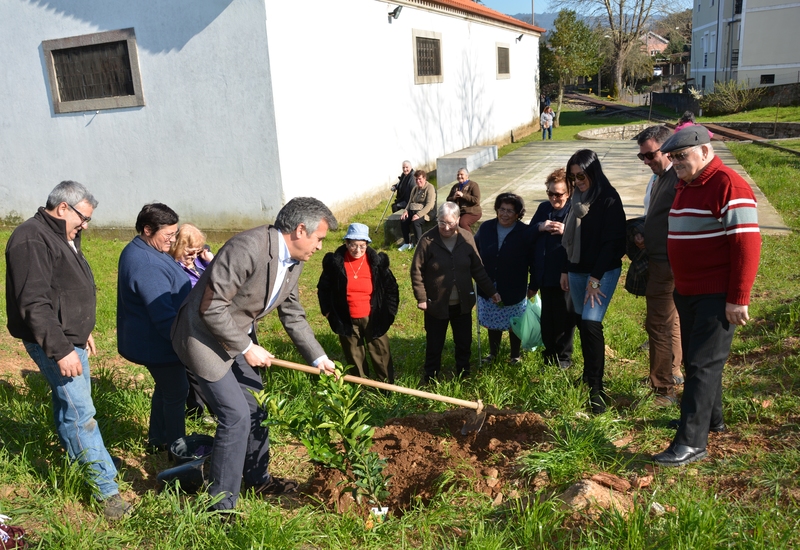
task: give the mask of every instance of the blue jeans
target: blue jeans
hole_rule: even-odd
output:
[[[91,383],[87,351],[76,347],[82,366],[82,375],[75,377],[63,377],[56,361],[46,355],[43,349],[35,343],[23,342],[28,353],[37,365],[51,387],[53,414],[58,436],[70,459],[89,464],[98,490],[94,495],[97,500],[103,500],[120,492],[115,479],[117,471],[105,446],[95,417],[96,413],[91,396]]]
[[[552,127],[548,127],[550,128],[542,128],[542,140],[545,140],[545,135],[547,135],[549,140],[550,138],[552,141]]]
[[[595,304],[593,308],[588,302],[584,308],[584,302],[590,274],[568,272],[570,292],[575,311],[583,320],[589,321],[602,322],[617,285],[621,272],[621,268],[617,268],[612,270],[605,272],[600,280],[600,291],[605,294],[605,298],[601,297],[602,305]]]

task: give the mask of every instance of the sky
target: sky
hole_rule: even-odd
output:
[[[483,0],[483,4],[488,7],[505,14],[531,13],[531,0]],[[549,11],[549,4],[548,0],[535,0],[535,13],[544,13]]]

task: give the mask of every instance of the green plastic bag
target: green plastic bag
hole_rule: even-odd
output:
[[[522,341],[522,348],[528,351],[532,351],[543,345],[541,330],[541,301],[538,293],[533,300],[528,300],[525,312],[522,316],[510,318],[511,327],[514,332]]]

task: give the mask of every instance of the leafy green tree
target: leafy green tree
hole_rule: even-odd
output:
[[[561,10],[554,23],[554,29],[549,33],[548,45],[541,54],[541,74],[557,84],[558,94],[558,101],[554,125],[558,126],[563,100],[563,88],[576,77],[594,75],[602,64],[602,57],[598,54],[600,46],[597,36],[584,22],[578,19],[576,12],[569,10]]]

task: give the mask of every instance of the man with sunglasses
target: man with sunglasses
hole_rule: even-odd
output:
[[[681,416],[674,439],[667,449],[653,457],[654,463],[664,466],[680,466],[705,458],[709,431],[725,431],[722,413],[722,371],[730,351],[735,326],[747,324],[751,289],[758,269],[761,241],[757,219],[757,203],[749,184],[733,170],[725,166],[715,154],[706,128],[698,125],[688,127],[676,133],[662,144],[661,151],[667,153],[679,178],[674,201],[669,214],[668,253],[675,280],[674,300],[680,317],[681,337],[686,378],[681,404]]]
[[[53,413],[59,438],[70,459],[86,465],[92,477],[93,496],[103,503],[103,514],[110,520],[120,519],[131,512],[131,506],[122,499],[115,479],[117,470],[104,444],[97,422],[92,397],[88,357],[96,352],[92,332],[95,324],[96,296],[93,274],[81,250],[81,232],[89,223],[97,201],[82,184],[72,181],[62,181],[50,194],[44,207],[40,207],[36,214],[15,229],[8,241],[6,249],[6,291],[8,326],[11,335],[22,340],[27,351],[49,384],[52,392]]]
[[[674,281],[667,253],[668,216],[676,193],[677,175],[668,156],[661,151],[662,144],[674,134],[669,128],[660,125],[647,128],[637,138],[639,149],[638,158],[651,169],[654,175],[644,225],[644,233],[636,234],[636,245],[647,252],[646,318],[645,325],[649,338],[650,373],[649,379],[656,395],[654,402],[656,406],[665,407],[677,403],[676,384],[682,382],[681,365],[682,357],[679,320],[673,297]]]

